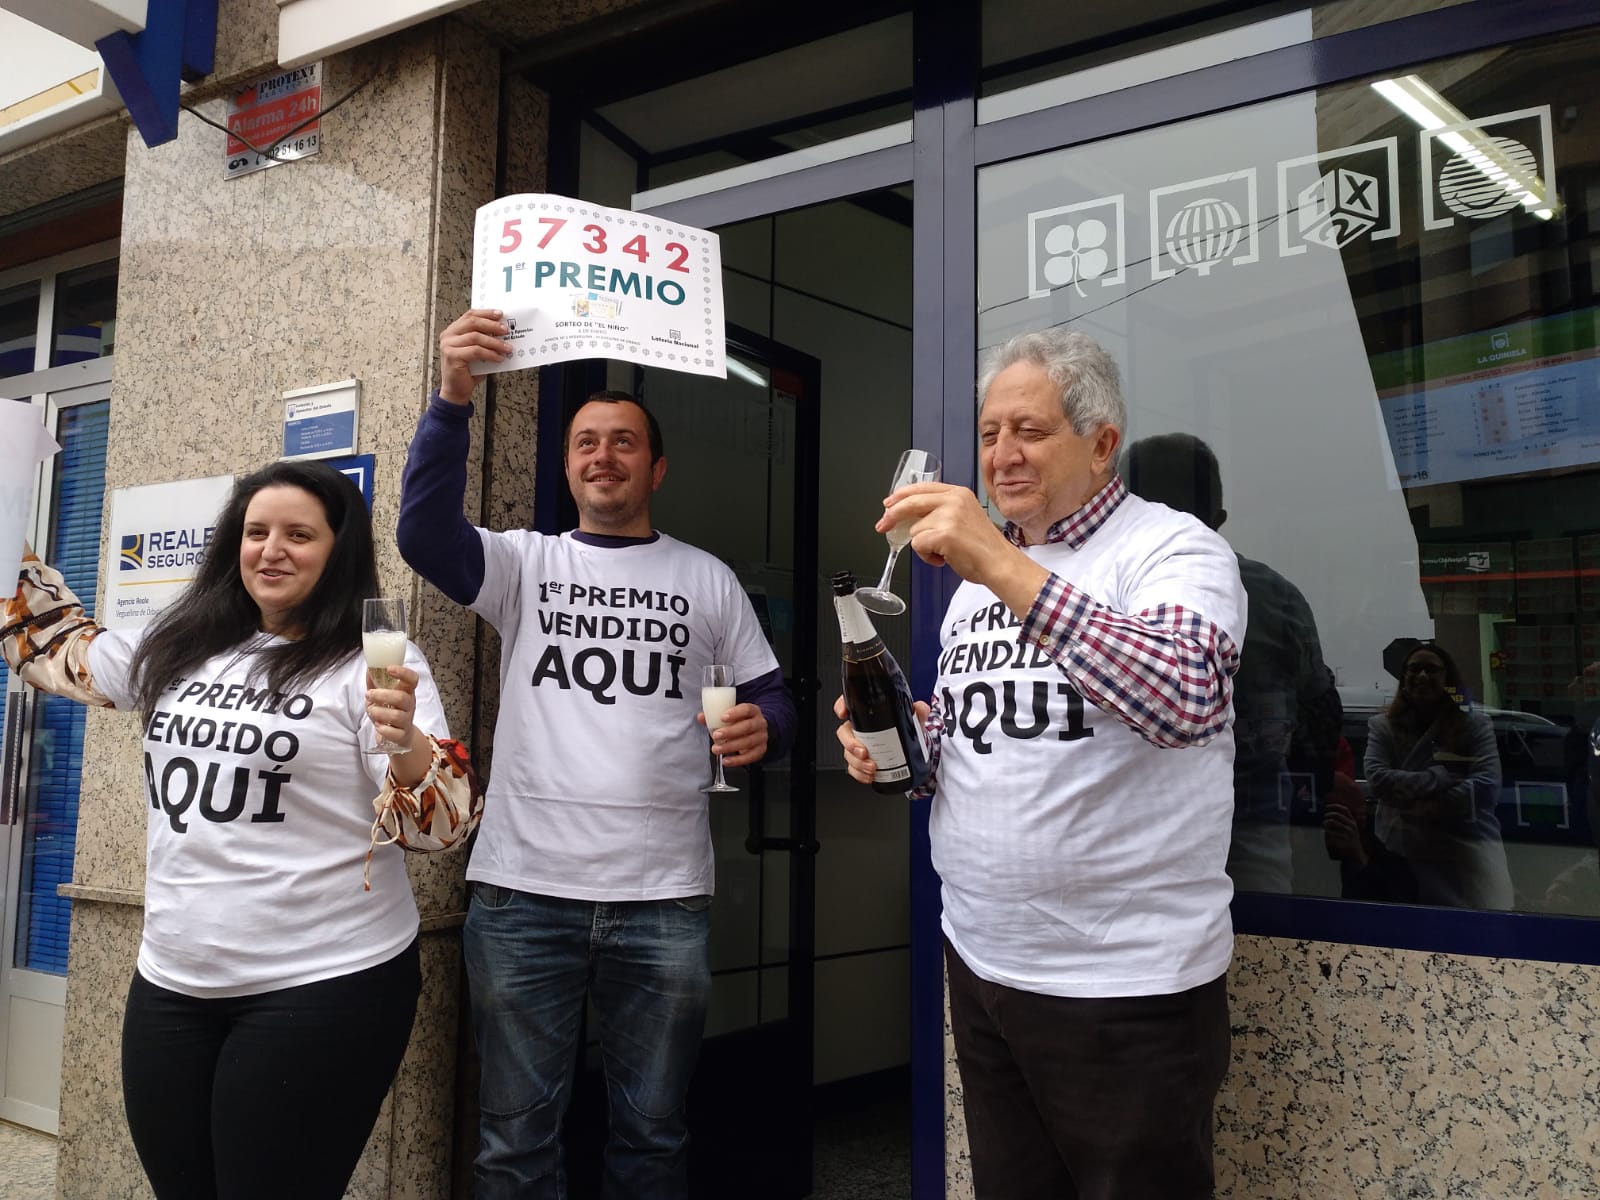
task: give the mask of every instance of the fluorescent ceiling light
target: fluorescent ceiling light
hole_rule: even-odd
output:
[[[768,385],[767,379],[754,369],[737,359],[730,356],[726,361],[727,370],[729,374],[758,387],[765,389]]]
[[[1454,151],[1487,178],[1517,198],[1524,208],[1540,219],[1549,220],[1555,215],[1555,206],[1549,202],[1548,188],[1538,176],[1510,159],[1496,142],[1416,75],[1374,81],[1370,86],[1425,131],[1448,130],[1437,135],[1438,140]]]

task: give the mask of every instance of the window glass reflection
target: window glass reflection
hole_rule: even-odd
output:
[[[29,282],[15,287],[0,289],[0,377],[9,377],[32,372],[35,368],[35,350],[37,342],[39,299],[39,286],[37,282]]]
[[[632,207],[657,206],[717,189],[767,178],[910,140],[912,47],[909,11],[867,22],[816,40],[598,106],[595,116],[606,137],[630,160]]]
[[[118,272],[118,261],[114,259],[83,268],[62,273],[57,279],[50,366],[57,366],[109,356],[114,353],[116,296]]]
[[[1600,257],[1600,125],[1582,93],[1600,44],[1594,33],[1494,50],[1149,132],[988,168],[980,174],[980,345],[1048,324],[1078,327],[1110,348],[1123,367],[1130,411],[1122,468],[1132,488],[1216,527],[1237,551],[1251,609],[1235,690],[1236,820],[1230,871],[1240,889],[1478,908],[1600,915],[1589,731],[1600,711],[1600,323],[1594,268]]]
[[[1194,5],[1183,0],[1151,0],[1136,6],[1111,4],[1065,5],[1046,0],[982,0],[982,80],[978,110],[979,122],[995,121],[1435,9],[1452,7],[1468,0],[1391,0],[1379,5],[1367,0],[1335,0],[1329,3],[1266,3],[1198,23],[1193,20]]]

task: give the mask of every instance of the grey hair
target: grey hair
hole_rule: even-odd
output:
[[[1060,393],[1063,412],[1078,436],[1088,436],[1107,423],[1121,432],[1126,429],[1126,405],[1121,391],[1120,372],[1114,359],[1094,340],[1081,332],[1050,328],[1016,335],[984,355],[978,376],[977,397],[980,408],[997,375],[1019,362],[1029,362],[1043,369]]]

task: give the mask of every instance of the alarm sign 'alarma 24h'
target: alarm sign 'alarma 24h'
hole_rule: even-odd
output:
[[[610,358],[697,374],[727,377],[719,236],[636,213],[549,194],[519,194],[499,198],[478,209],[474,247],[473,306],[504,311],[513,353],[503,364],[473,364],[475,374],[520,369],[573,359]]]
[[[278,72],[235,93],[228,102],[225,177],[229,179],[320,153],[321,64],[316,62]]]

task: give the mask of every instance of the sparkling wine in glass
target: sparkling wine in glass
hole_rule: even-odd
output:
[[[723,724],[727,710],[737,703],[733,667],[722,664],[714,664],[703,667],[702,707],[708,732],[714,731]],[[723,761],[721,755],[715,755],[715,775],[712,783],[700,790],[707,793],[734,792],[740,790],[725,781]]]
[[[390,688],[394,681],[385,668],[404,664],[407,642],[406,601],[399,597],[365,598],[363,606],[363,652],[367,667],[367,681],[370,688]],[[406,753],[411,747],[381,737],[370,752],[394,755]]]
[[[906,611],[906,603],[892,592],[890,586],[892,573],[901,550],[909,543],[912,522],[906,521],[889,530],[885,536],[889,545],[888,557],[880,580],[876,586],[860,588],[855,593],[857,600],[868,610],[884,615],[900,615]],[[891,481],[890,492],[914,483],[940,480],[940,459],[930,451],[912,449],[902,452]]]

